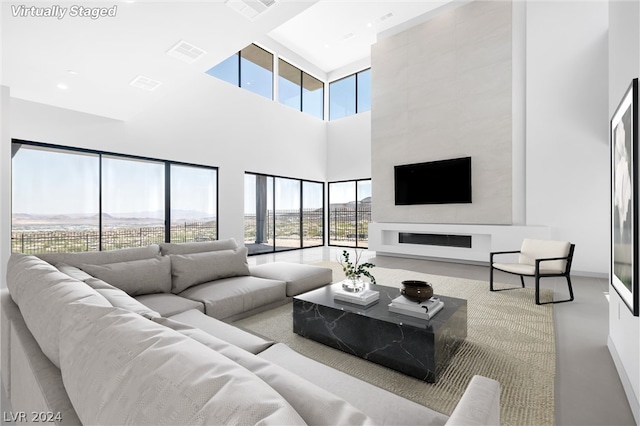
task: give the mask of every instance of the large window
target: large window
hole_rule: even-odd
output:
[[[286,105],[314,116],[320,119],[324,118],[324,83],[283,60],[279,58],[278,75],[279,73],[278,88],[278,96],[279,102]]]
[[[329,84],[329,114],[330,120],[338,119],[358,113],[370,110],[371,106],[371,70],[367,69],[340,79]]]
[[[105,250],[141,246],[166,241],[179,242],[213,240],[217,239],[217,169],[166,161],[20,141],[12,141],[12,251],[26,253]]]
[[[171,232],[170,241],[175,242],[191,242],[215,240],[217,235],[217,186],[217,170],[205,167],[177,164],[170,164],[170,171],[171,188],[170,197],[171,205],[170,214]]]
[[[272,54],[254,44],[251,44],[214,67],[205,72],[208,74],[225,81],[270,99],[273,99],[273,62],[274,58]]]
[[[249,249],[249,254],[255,254],[295,249],[306,247],[320,246],[324,245],[324,188],[323,183],[282,177],[278,177],[252,173],[245,173],[245,244]]]
[[[371,221],[371,179],[363,180],[336,182],[329,183],[329,245],[333,245],[366,248],[368,244],[368,225]]]

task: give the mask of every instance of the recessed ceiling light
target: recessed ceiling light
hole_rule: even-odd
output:
[[[68,71],[67,69],[67,73],[73,75],[78,75],[78,72],[74,70],[69,69]]]
[[[206,53],[203,49],[197,47],[183,40],[181,40],[168,51],[166,53],[168,55],[181,60],[188,63],[192,63],[194,62]]]
[[[369,22],[365,25],[369,28],[370,28],[374,25],[370,22]]]
[[[58,85],[57,83],[57,88],[61,90],[67,90],[69,88],[66,84],[60,83]]]

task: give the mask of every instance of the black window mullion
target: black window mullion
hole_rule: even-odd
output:
[[[171,242],[171,165],[169,162],[165,162],[165,208],[164,206],[165,214],[165,242]]]
[[[102,251],[103,247],[102,246],[102,233],[103,229],[102,220],[103,215],[102,206],[102,192],[103,186],[102,165],[103,155],[98,153],[99,163],[98,165],[99,169],[99,185],[98,192],[99,190],[98,211],[98,243],[99,251]]]
[[[299,244],[300,248],[303,248],[303,241],[304,241],[303,237],[304,223],[303,224],[304,218],[303,210],[304,202],[304,189],[303,191],[304,186],[304,182],[300,180],[299,182],[300,188],[300,200],[299,215],[300,221],[299,230],[300,242]]]

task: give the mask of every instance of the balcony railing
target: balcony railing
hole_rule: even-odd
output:
[[[51,252],[63,252],[96,251],[100,250],[100,233],[96,226],[96,229],[70,230],[59,229],[55,230],[29,230],[12,232],[11,244],[12,252],[17,252],[29,254]],[[110,227],[102,230],[102,250],[109,250],[132,247],[139,247],[165,241],[165,226],[148,226],[146,227]],[[171,242],[179,242],[209,241],[217,239],[217,225],[215,221],[206,222],[188,222],[171,226]]]
[[[273,245],[275,236],[276,246],[296,248],[322,245],[324,232],[324,215],[322,209],[303,209],[301,222],[300,210],[286,210],[268,211],[265,226],[265,244]],[[96,227],[85,229],[27,230],[12,232],[11,243],[12,251],[29,254],[51,252],[63,252],[96,251],[100,250],[100,232]],[[332,209],[329,213],[329,244],[366,247],[368,239],[368,225],[371,220],[371,209],[359,209],[357,213],[349,209]],[[102,250],[110,250],[131,247],[138,247],[165,241],[165,230],[163,226],[125,227],[112,225],[102,230]],[[217,224],[214,220],[206,222],[188,222],[171,225],[171,242],[181,242],[209,241],[217,239]],[[245,242],[255,243],[257,230],[255,215],[246,214],[244,218],[245,230]]]

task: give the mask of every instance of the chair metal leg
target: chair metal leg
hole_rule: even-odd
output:
[[[494,291],[493,280],[493,267],[491,263],[490,268],[490,291]]]
[[[522,288],[525,288],[525,283],[524,278],[521,274],[520,276],[521,284],[522,284]]]
[[[535,279],[535,301],[536,305],[541,305],[540,301],[539,292],[539,281],[540,277],[536,274]]]
[[[574,295],[572,287],[572,283],[571,282],[570,277],[568,274],[566,277],[568,285],[570,297],[571,298],[567,301],[573,301],[574,299]]]

